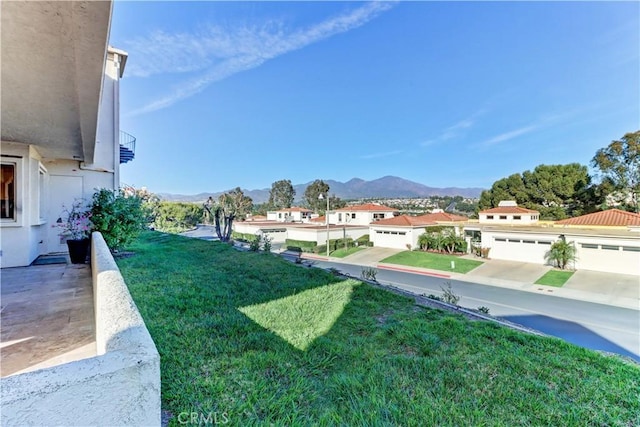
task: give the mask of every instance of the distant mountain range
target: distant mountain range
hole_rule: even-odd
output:
[[[381,178],[370,181],[354,178],[346,182],[342,182],[331,180],[326,181],[330,187],[330,193],[344,200],[350,200],[368,198],[414,198],[434,196],[458,196],[478,198],[483,188],[463,188],[451,187],[441,188],[431,187],[395,176],[386,176]],[[215,193],[202,193],[194,195],[186,195],[161,193],[157,194],[162,200],[190,202],[205,202],[210,196],[216,199],[222,192]],[[244,194],[252,198],[254,203],[263,203],[268,201],[270,188],[251,190],[243,189]],[[312,182],[294,185],[296,193],[296,203],[301,201],[306,189]]]

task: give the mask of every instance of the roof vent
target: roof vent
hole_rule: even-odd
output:
[[[500,207],[517,207],[517,205],[516,201],[512,200],[502,200],[504,201],[500,201],[498,205]]]

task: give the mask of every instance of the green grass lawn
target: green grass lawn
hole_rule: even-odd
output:
[[[351,247],[353,248],[343,249],[339,249],[330,253],[330,256],[333,257],[343,258],[359,251],[365,249],[365,247]]]
[[[574,273],[573,271],[554,270],[550,270],[539,278],[535,283],[536,284],[546,285],[549,286],[562,287],[566,282]]]
[[[561,340],[524,334],[486,322],[472,322],[457,314],[416,306],[413,300],[354,280],[344,280],[322,270],[295,265],[271,254],[240,252],[220,243],[150,232],[144,234],[129,249],[137,254],[117,261],[161,355],[162,407],[174,415],[170,425],[180,426],[178,415],[185,412],[204,414],[217,413],[218,419],[228,419],[230,425],[332,425],[365,426],[496,425],[628,426],[640,424],[640,368],[636,365],[571,345]]]
[[[380,262],[432,269],[460,273],[467,273],[483,263],[484,262],[466,259],[456,256],[418,251],[404,251],[384,259]],[[455,261],[455,269],[451,269],[451,261]]]

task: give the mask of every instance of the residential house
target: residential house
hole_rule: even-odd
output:
[[[367,204],[355,205],[342,208],[330,212],[328,216],[330,224],[366,226],[373,222],[393,217],[399,214],[398,210],[379,204],[369,203]]]
[[[267,211],[267,221],[288,222],[309,222],[313,215],[313,211],[305,208],[297,207],[292,207],[288,208],[285,208],[274,211]]]
[[[125,69],[127,53],[107,46],[112,2],[2,2],[2,66],[1,79],[2,125],[1,129],[0,242],[0,267],[27,266],[41,254],[66,251],[65,240],[59,236],[59,228],[54,226],[77,199],[89,202],[96,188],[119,188],[119,164],[133,159],[135,138],[119,131],[119,85]]]
[[[370,241],[376,246],[400,249],[413,249],[419,246],[418,243],[419,236],[426,232],[426,228],[430,226],[446,225],[454,227],[456,231],[469,221],[467,217],[447,213],[440,211],[418,216],[413,216],[403,215],[380,220],[369,224]]]
[[[489,258],[543,264],[548,264],[547,256],[552,244],[562,238],[576,246],[576,262],[569,264],[570,268],[635,275],[640,275],[640,215],[615,209],[604,211],[558,221],[540,222],[533,220],[527,225],[515,225],[510,218],[503,224],[480,220],[476,225],[471,223],[464,227],[466,231],[479,231],[481,235],[481,247],[489,248]],[[509,207],[513,215],[516,210]],[[531,216],[535,217],[536,213],[530,212]]]
[[[534,223],[539,220],[539,211],[519,207],[515,201],[500,201],[498,207],[485,210],[479,212],[479,223],[484,224],[515,225],[525,225]]]

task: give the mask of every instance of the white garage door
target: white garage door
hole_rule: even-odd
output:
[[[636,246],[615,244],[605,244],[579,243],[577,250],[577,258],[576,267],[579,269],[599,271],[624,274],[640,275],[640,247]]]
[[[494,237],[490,247],[489,257],[495,259],[515,261],[542,264],[546,264],[545,255],[549,250],[552,243],[550,239],[520,238]]]
[[[406,231],[388,230],[376,230],[374,229],[370,239],[373,243],[375,247],[379,247],[399,249],[407,249],[407,244],[411,244],[411,233]]]

